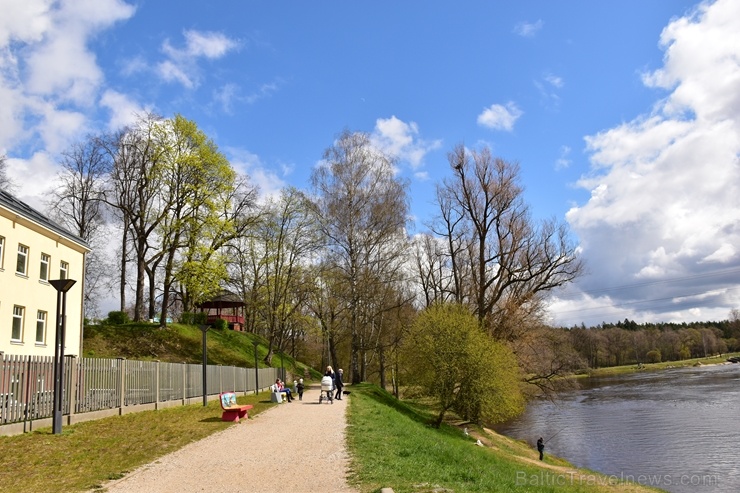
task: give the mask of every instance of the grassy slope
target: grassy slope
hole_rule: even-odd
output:
[[[427,425],[433,413],[422,406],[398,400],[377,387],[363,384],[351,388],[348,440],[352,461],[352,481],[364,492],[375,492],[384,487],[392,487],[396,493],[441,491],[458,493],[473,492],[618,492],[642,493],[656,490],[630,483],[621,483],[611,478],[588,471],[576,469],[563,460],[548,455],[543,463],[537,460],[537,452],[529,446],[485,429],[471,429],[470,436],[465,436],[459,428],[445,424],[438,430]],[[477,446],[476,440],[480,440],[483,446]]]
[[[85,327],[83,342],[83,356],[101,358],[123,358],[137,360],[157,360],[169,362],[202,363],[202,333],[197,326],[178,324],[171,324],[164,330],[155,324],[143,323],[132,323],[123,325],[109,326],[102,325]],[[254,367],[254,340],[258,342],[258,360],[261,367],[267,366],[262,361],[267,352],[267,343],[264,339],[249,333],[212,329],[207,332],[208,363],[214,365]],[[286,355],[275,353],[271,363],[274,368],[284,366],[286,370],[302,375],[306,366]],[[321,377],[318,372],[312,371],[312,378]]]

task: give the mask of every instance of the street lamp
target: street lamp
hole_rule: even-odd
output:
[[[202,353],[202,372],[203,394],[203,407],[207,406],[207,332],[210,327],[209,325],[199,325],[199,327],[202,332],[202,344],[203,348]]]
[[[70,279],[49,280],[49,282],[57,291],[57,302],[56,317],[55,340],[54,381],[52,434],[61,434],[62,430],[62,423],[63,407],[62,403],[64,370],[64,355],[66,311],[66,294],[77,281]]]
[[[259,388],[258,369],[259,371],[258,364],[258,354],[257,350],[259,343],[258,341],[253,341],[254,348],[255,366],[255,391],[257,395],[259,392]]]

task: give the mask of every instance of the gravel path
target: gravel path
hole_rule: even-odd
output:
[[[318,404],[319,392],[318,387],[305,391],[302,401],[281,404],[197,442],[192,443],[181,449],[140,468],[123,478],[106,484],[106,491],[112,493],[150,493],[216,492],[283,493],[289,492],[306,493],[357,493],[346,482],[349,461],[345,441],[347,395],[331,404],[325,402]]]

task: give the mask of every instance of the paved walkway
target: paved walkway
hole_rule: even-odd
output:
[[[281,404],[197,442],[191,444],[135,471],[122,479],[104,485],[108,493],[124,493],[245,492],[254,493],[357,493],[347,485],[348,459],[345,442],[347,396],[330,404],[325,401],[319,405],[319,391],[316,387],[304,393],[303,400]]]

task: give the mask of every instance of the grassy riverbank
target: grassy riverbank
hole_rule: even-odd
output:
[[[731,353],[720,356],[714,356],[702,358],[696,358],[678,361],[669,361],[657,363],[645,363],[640,366],[634,364],[621,366],[592,369],[578,377],[600,377],[625,374],[646,371],[656,371],[677,368],[719,364],[727,363],[727,358],[740,356],[740,353]]]
[[[383,487],[392,487],[395,493],[422,493],[441,491],[458,493],[475,492],[602,492],[620,492],[639,493],[657,490],[632,483],[625,483],[597,473],[575,468],[562,459],[546,455],[544,462],[537,461],[537,452],[532,446],[468,424],[447,424],[436,430],[427,425],[433,414],[431,410],[420,404],[400,401],[374,385],[352,386],[349,412],[347,437],[352,464],[352,479],[362,492],[377,492]],[[464,434],[462,427],[468,427],[470,436]]]

